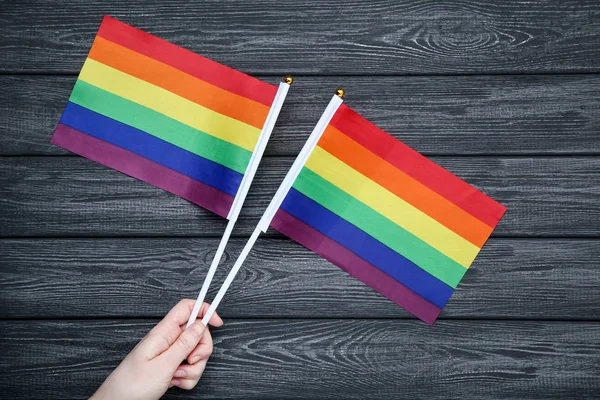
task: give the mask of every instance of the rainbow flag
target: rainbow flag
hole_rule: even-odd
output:
[[[277,87],[196,54],[107,16],[103,20],[51,142],[68,150],[168,191],[226,217],[230,211],[277,93]]]
[[[267,212],[263,218],[274,228],[335,264],[429,324],[433,324],[467,270],[504,214],[506,208],[467,183],[396,139],[339,102],[329,121],[324,123],[320,137],[301,168],[283,199],[271,220]]]

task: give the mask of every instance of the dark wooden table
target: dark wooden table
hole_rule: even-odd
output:
[[[347,88],[346,103],[389,132],[510,207],[506,215],[434,326],[427,326],[358,281],[297,244],[272,231],[260,240],[220,308],[226,326],[215,331],[215,352],[196,391],[169,391],[167,398],[237,398],[506,399],[591,398],[600,395],[600,8],[598,1],[476,1],[438,2],[431,0],[327,1],[281,0],[209,2],[120,0],[77,1],[0,1],[0,398],[82,398],[89,395],[154,323],[181,298],[196,295],[225,224],[223,220],[175,196],[50,145],[49,140],[104,13],[272,83],[291,72],[296,78],[217,280],[221,281],[337,85]]]

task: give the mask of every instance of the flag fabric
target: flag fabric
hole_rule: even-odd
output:
[[[335,264],[429,324],[433,324],[465,273],[506,211],[505,207],[371,123],[342,103],[333,116],[269,225]]]
[[[168,191],[226,217],[231,207],[277,92],[277,87],[213,61],[107,16],[105,16],[51,141],[56,145]]]

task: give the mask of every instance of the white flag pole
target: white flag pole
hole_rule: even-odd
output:
[[[280,207],[283,201],[313,150],[337,110],[342,103],[343,92],[333,96],[323,114],[319,120],[281,184],[266,210],[258,223],[258,227],[262,232],[266,232],[275,214]],[[342,89],[338,89],[340,92]]]
[[[201,323],[206,326],[217,308],[238,272],[261,232],[261,229],[256,228],[247,242],[242,251],[218,292],[204,316]]]
[[[306,142],[270,203],[268,207],[235,263],[222,285],[214,300],[202,319],[202,324],[207,325],[234,279],[253,246],[261,232],[265,232],[268,228],[272,220],[288,192],[323,133],[337,110],[343,101],[342,98],[344,94],[343,89],[338,89]]]
[[[294,79],[290,76],[286,76],[280,84],[277,92],[264,124],[245,172],[227,217],[228,223],[206,276],[187,324],[186,328],[193,324],[197,317],[224,251],[239,215],[268,142],[290,87]]]

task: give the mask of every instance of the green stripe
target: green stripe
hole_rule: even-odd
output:
[[[78,79],[70,97],[70,101],[95,112],[140,130],[197,155],[244,174],[252,153],[240,147],[200,131],[171,118]]]
[[[383,244],[400,254],[433,276],[454,288],[456,287],[466,271],[465,268],[401,227],[323,178],[305,166],[294,183],[293,187],[300,192],[355,226]]]

